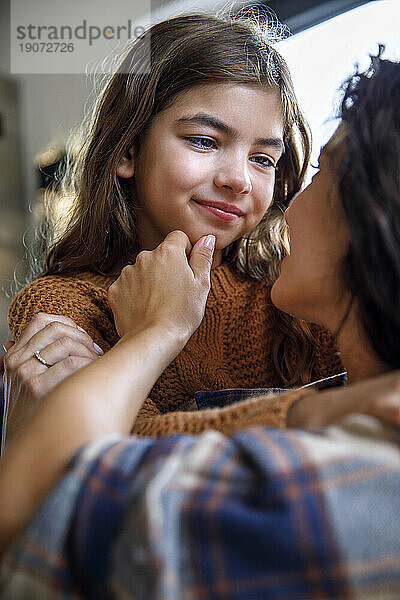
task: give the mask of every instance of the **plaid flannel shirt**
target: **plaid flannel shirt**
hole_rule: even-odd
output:
[[[297,430],[278,430],[256,427],[228,437],[211,430],[197,437],[182,435],[156,440],[117,436],[103,437],[77,452],[64,477],[47,498],[21,537],[16,541],[2,561],[0,576],[1,599],[62,599],[101,598],[182,600],[239,600],[347,598],[393,600],[400,598],[400,475],[399,430],[383,426],[376,420],[356,415],[340,425],[315,434]]]

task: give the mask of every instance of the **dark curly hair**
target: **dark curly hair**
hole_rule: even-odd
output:
[[[351,236],[350,248],[344,264],[345,280],[357,302],[360,321],[373,349],[385,363],[395,368],[400,367],[400,64],[380,58],[384,47],[380,46],[378,57],[371,57],[371,64],[366,72],[356,74],[347,81],[340,114],[345,131],[344,153],[338,171],[338,188]]]

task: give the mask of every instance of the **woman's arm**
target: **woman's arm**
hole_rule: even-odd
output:
[[[400,426],[400,371],[396,370],[370,379],[364,380],[346,387],[328,390],[315,394],[306,395],[291,404],[287,416],[287,427],[302,428],[314,430],[328,426],[341,420],[351,413],[361,413],[378,418],[398,427]]]
[[[70,458],[81,445],[104,433],[113,432],[129,433],[131,426],[142,403],[158,376],[181,348],[172,334],[153,328],[124,338],[106,355],[65,380],[47,396],[27,424],[10,443],[0,464],[0,554],[15,535],[28,521],[54,483],[58,480]]]
[[[126,267],[117,281],[110,287],[109,298],[112,306],[119,306],[117,326],[121,339],[108,353],[65,380],[49,394],[7,448],[0,465],[0,556],[29,520],[48,491],[61,475],[72,455],[83,444],[102,434],[110,432],[128,433],[140,407],[159,375],[184,346],[202,319],[209,288],[209,272],[212,260],[212,249],[204,245],[204,237],[195,245],[188,263],[185,252],[191,248],[187,236],[181,232],[172,232],[156,250],[140,254],[135,266]],[[179,286],[176,285],[176,272],[180,273]]]
[[[147,411],[141,410],[133,426],[132,433],[137,435],[156,438],[177,434],[198,434],[209,429],[217,430],[228,436],[247,428],[257,426],[280,428],[296,428],[317,430],[338,422],[350,414],[359,413],[371,416],[384,421],[393,426],[400,427],[400,371],[398,370],[345,387],[337,387],[321,391],[310,385],[278,394],[256,395],[254,389],[250,398],[231,403],[231,393],[226,391],[227,405],[221,408],[211,408],[206,410],[186,411],[177,411],[161,414],[151,404],[147,404]]]

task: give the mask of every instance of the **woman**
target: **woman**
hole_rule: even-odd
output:
[[[397,447],[377,445],[377,458],[359,444],[333,446],[326,440],[300,432],[273,432],[259,428],[236,434],[231,440],[212,432],[198,438],[183,437],[161,440],[113,439],[91,447],[76,468],[97,474],[88,487],[83,486],[67,539],[72,572],[80,574],[72,592],[100,597],[108,593],[163,598],[278,597],[374,597],[371,590],[395,599],[400,591],[398,519],[386,520],[400,510],[396,488],[400,481],[400,462]],[[319,174],[287,211],[292,250],[273,289],[273,301],[282,308],[336,330],[352,385],[345,390],[314,393],[305,389],[286,393],[293,403],[288,424],[300,425],[314,412],[314,424],[321,425],[315,408],[325,401],[330,407],[327,423],[355,410],[398,421],[399,377],[393,371],[399,364],[399,259],[400,231],[398,189],[400,154],[400,65],[376,57],[366,74],[355,76],[348,85],[342,107],[342,124],[321,154]],[[121,341],[106,354],[72,376],[50,393],[18,436],[10,443],[0,467],[1,540],[3,553],[65,469],[74,452],[85,443],[111,431],[126,434],[155,379],[180,350],[201,321],[208,292],[213,240],[203,236],[193,248],[183,232],[172,232],[155,251],[141,253],[135,266],[126,267],[108,293]],[[108,581],[108,589],[101,588],[110,558],[110,546],[130,501],[132,510],[119,535],[114,562],[120,570],[118,580]],[[95,537],[99,560],[85,562],[85,547],[78,543],[89,514],[95,523]],[[90,490],[108,488],[107,506],[119,504],[120,514],[96,512]],[[269,396],[248,401],[249,424],[262,424],[262,409],[275,400]],[[348,480],[364,483],[357,491],[349,500]],[[361,509],[364,497],[373,498],[375,513]],[[177,495],[180,510],[169,511],[171,496]],[[6,560],[5,574],[19,552]],[[378,538],[383,525],[386,551]],[[60,445],[59,421],[63,422],[63,439]],[[131,307],[130,296],[141,299]],[[390,494],[380,494],[389,483]],[[83,555],[72,552],[79,547]]]

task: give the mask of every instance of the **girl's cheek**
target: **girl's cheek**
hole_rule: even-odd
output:
[[[260,186],[259,194],[258,197],[259,199],[256,204],[255,208],[255,212],[259,213],[263,216],[271,204],[273,200],[274,184],[269,182],[266,186]]]
[[[179,189],[184,189],[196,183],[204,177],[204,165],[192,159],[186,160],[179,160],[175,162],[173,170],[169,174],[169,178]]]

